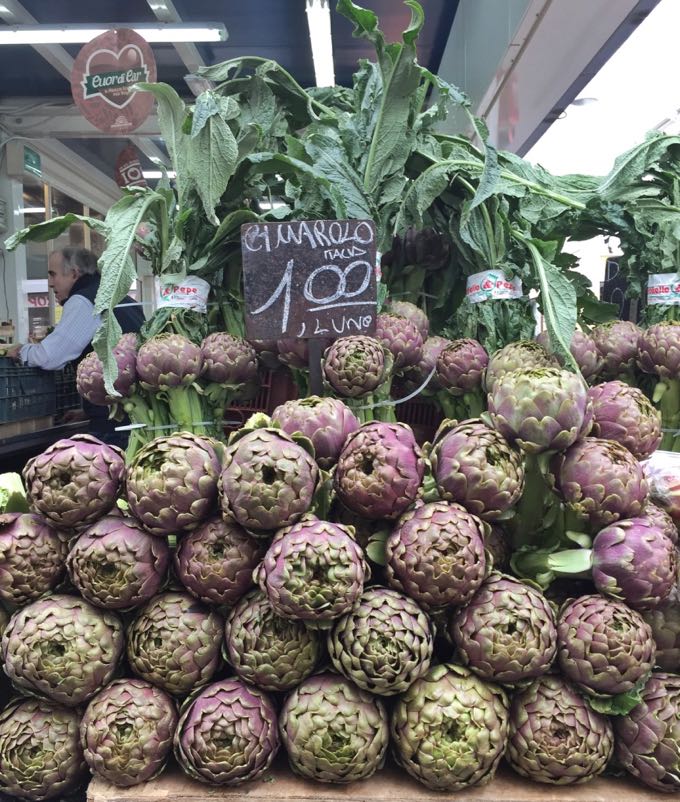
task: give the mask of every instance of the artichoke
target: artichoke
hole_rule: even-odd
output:
[[[204,783],[233,786],[257,778],[268,769],[279,747],[276,712],[273,704],[263,692],[236,679],[227,679],[210,685],[194,698],[182,714],[174,737],[174,749],[177,762],[188,775]]]
[[[27,513],[6,513],[0,515],[0,600],[14,606],[21,606],[54,589],[63,575],[67,546],[48,522],[39,515]]]
[[[335,392],[344,397],[357,398],[368,394],[384,383],[388,377],[388,367],[385,356],[385,350],[380,342],[372,337],[360,335],[354,335],[336,339],[324,354],[323,371],[325,380]]]
[[[132,671],[139,677],[160,687],[173,695],[182,696],[209,682],[219,667],[224,625],[220,616],[186,593],[166,592],[154,598],[138,611],[127,632],[127,655]]]
[[[614,750],[614,739],[612,725],[606,716],[591,709],[571,684],[554,675],[547,675],[535,681],[513,698],[510,710],[510,725],[506,759],[516,772],[532,781],[560,785],[582,783],[600,774],[605,770]]]
[[[275,613],[283,618],[304,620],[308,625],[323,628],[330,626],[332,621],[352,609],[362,592],[368,569],[361,549],[352,536],[352,530],[338,524],[316,520],[311,517],[277,533],[256,573],[256,580],[267,597]]]
[[[484,526],[480,520],[458,505],[440,501],[420,505],[402,516],[386,541],[386,572],[390,585],[406,593],[426,610],[440,606],[463,605],[469,600],[483,581],[486,571],[484,536]]]
[[[84,714],[80,727],[80,738],[86,762],[94,774],[119,787],[129,787],[153,779],[162,771],[172,748],[172,742],[178,719],[174,703],[165,692],[148,683],[133,679],[120,679],[112,682],[90,702]]]
[[[595,437],[616,441],[628,449],[639,460],[649,457],[658,447],[661,441],[661,414],[651,403],[641,390],[620,381],[610,381],[590,388],[588,395],[593,407],[593,426],[591,434]]]
[[[327,673],[313,676],[303,681],[287,698],[282,709],[279,723],[282,742],[286,749],[292,769],[301,776],[322,782],[349,783],[369,777],[382,767],[385,758],[389,736],[388,718],[383,703],[347,680],[334,674]]]
[[[29,460],[23,470],[23,477],[27,492],[34,509],[60,528],[74,528],[92,523],[107,513],[114,505],[120,493],[125,472],[123,452],[118,448],[105,444],[93,436],[82,434],[74,434],[70,438],[58,440],[39,455]]]
[[[591,332],[591,336],[604,363],[603,368],[603,374],[610,379],[622,375],[629,375],[633,373],[638,353],[638,346],[642,332],[632,321],[614,320],[594,327]]]
[[[181,387],[188,387],[194,383],[202,373],[203,361],[201,348],[182,335],[167,333],[155,336],[145,342],[138,350],[136,366],[140,384],[148,391],[165,390]]]
[[[680,673],[680,602],[675,598],[652,610],[642,611],[642,617],[651,628],[652,635],[656,646],[656,651],[654,661],[656,666],[662,670],[671,673]]]
[[[414,378],[418,380],[417,388],[436,368],[438,359],[443,350],[449,346],[452,341],[446,338],[439,336],[432,336],[427,338],[424,342],[420,361],[410,369],[414,372]],[[430,383],[429,388],[436,389],[438,385],[436,372]]]
[[[214,513],[217,505],[220,464],[213,442],[208,438],[186,432],[179,432],[171,435],[154,439],[139,450],[128,467],[126,481],[127,499],[132,513],[149,532],[155,535],[176,535],[196,528]]]
[[[309,366],[309,353],[308,340],[300,338],[279,339],[276,343],[279,361],[284,364],[292,368],[298,369],[307,370]]]
[[[430,457],[437,487],[442,498],[462,505],[470,512],[487,521],[497,520],[510,510],[521,497],[524,487],[524,467],[521,453],[506,441],[502,435],[478,420],[471,420],[458,424],[445,423],[436,435]]]
[[[277,370],[281,365],[278,352],[277,344],[277,340],[263,340],[251,339],[247,341],[255,350],[260,364],[265,368],[272,371]]]
[[[394,361],[394,369],[397,370],[418,364],[421,358],[424,338],[415,323],[405,317],[394,314],[382,313],[377,316],[375,338],[392,354]]]
[[[651,502],[647,503],[638,517],[644,518],[651,524],[662,530],[671,540],[674,544],[678,545],[678,529],[673,519],[666,511],[656,504]]]
[[[433,666],[426,675],[414,683],[397,701],[393,710],[391,723],[392,741],[396,760],[412,776],[430,789],[438,791],[455,791],[475,785],[482,785],[492,780],[499,762],[505,750],[508,727],[507,699],[499,687],[483,681],[466,669],[452,664]]]
[[[556,358],[537,342],[530,340],[521,340],[511,343],[496,351],[489,357],[484,382],[486,391],[491,393],[498,379],[510,372],[517,370],[536,370],[536,369],[557,367],[558,363]]]
[[[312,629],[306,627],[302,621],[284,619],[276,614],[263,591],[253,590],[241,599],[228,615],[225,626],[225,656],[240,678],[246,682],[268,691],[285,691],[295,687],[313,671],[321,654],[320,636]]]
[[[123,630],[120,620],[112,613],[103,611],[76,597],[59,594],[45,597],[26,606],[13,615],[2,637],[2,656],[5,671],[14,685],[20,690],[45,696],[66,706],[78,706],[92,697],[113,677],[124,648]]]
[[[146,602],[159,591],[165,580],[170,558],[170,552],[166,542],[149,534],[133,519],[111,515],[102,519],[82,533],[73,544],[68,555],[67,566],[71,580],[83,597],[96,606],[116,610],[132,609]]]
[[[298,521],[311,506],[319,477],[319,469],[305,445],[280,430],[271,428],[244,429],[233,435],[225,452],[224,465],[220,478],[222,507],[224,514],[255,534],[259,532],[267,533]]]
[[[454,395],[461,395],[475,390],[481,387],[483,377],[489,361],[488,353],[479,342],[473,339],[458,339],[452,341],[440,353],[436,363],[436,376],[438,385],[446,389]]]
[[[423,340],[428,339],[429,329],[429,320],[425,312],[416,305],[407,301],[391,300],[387,302],[386,311],[393,315],[405,318],[414,323],[420,333]]]
[[[537,677],[549,671],[555,657],[557,646],[557,637],[555,619],[550,604],[542,594],[532,586],[494,571],[482,584],[467,606],[454,611],[450,623],[450,633],[463,663],[484,679],[506,684],[513,684]]]
[[[5,792],[15,798],[37,802],[58,797],[71,791],[84,779],[86,769],[79,743],[79,715],[74,711],[40,699],[17,699],[0,713],[0,792]]]
[[[573,334],[570,346],[570,351],[580,370],[582,375],[587,382],[594,379],[602,369],[604,362],[592,337],[576,329]],[[542,331],[535,340],[551,354],[552,349],[549,335],[547,331]],[[555,356],[561,366],[564,366],[564,359],[557,353]]]
[[[410,428],[403,424],[372,422],[364,425],[348,437],[341,452],[334,477],[334,487],[341,501],[351,510],[369,519],[397,519],[415,500],[425,471],[425,462]]]
[[[389,696],[404,692],[417,679],[427,672],[432,658],[434,642],[428,618],[419,606],[411,599],[398,591],[374,586],[364,592],[355,608],[338,621],[328,636],[328,650],[333,664],[338,671],[361,688],[376,694]]]
[[[209,604],[222,605],[234,605],[253,585],[252,574],[264,554],[263,545],[245,532],[238,524],[217,518],[212,518],[181,539],[175,552],[174,564],[177,577],[192,595]]]
[[[258,368],[257,354],[253,346],[243,339],[224,332],[215,332],[204,338],[201,344],[202,366],[202,374],[203,378],[216,384],[233,387],[257,380]]]
[[[565,676],[588,693],[607,696],[613,696],[629,692],[652,670],[655,648],[651,629],[638,612],[632,610],[621,602],[596,595],[581,596],[566,604],[561,610],[558,622],[558,658],[560,669]]]
[[[519,447],[530,454],[566,449],[587,431],[591,422],[591,413],[588,408],[587,388],[581,376],[568,371],[554,368],[516,370],[503,374],[494,381],[493,388],[488,397],[489,414],[495,428],[509,440],[516,442]]]
[[[512,545],[509,537],[505,531],[499,526],[491,524],[487,529],[484,535],[484,544],[487,555],[487,566],[501,572],[506,572],[510,566],[510,562],[512,555]]]
[[[662,379],[677,380],[680,375],[680,321],[662,321],[649,327],[645,331],[640,332],[638,362],[641,369],[647,373],[655,374]]]
[[[588,437],[576,443],[564,453],[556,455],[551,467],[557,491],[570,508],[585,518],[591,527],[595,530],[622,519],[635,517],[641,514],[647,501],[648,487],[641,465],[625,447],[614,441]]]
[[[342,401],[332,398],[321,398],[316,395],[302,399],[288,401],[274,409],[271,420],[289,435],[300,433],[312,442],[317,462],[322,469],[330,470],[337,462],[341,450],[347,437],[359,428],[359,422],[354,414]]]
[[[118,401],[118,397],[109,394],[105,387],[102,362],[94,351],[86,355],[84,359],[78,364],[76,382],[78,393],[92,404],[101,406],[110,405]],[[112,351],[117,367],[117,375],[113,385],[114,389],[121,397],[125,398],[131,395],[137,379],[136,363],[137,353],[137,336],[134,332],[123,335]]]
[[[680,777],[678,770],[680,759],[680,677],[672,674],[659,673],[652,675],[643,689],[640,702],[627,715],[613,719],[616,738],[616,759],[627,771],[653,789],[664,792],[678,792],[680,788]]]

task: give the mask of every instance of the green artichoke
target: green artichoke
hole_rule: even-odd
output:
[[[614,739],[612,725],[606,716],[593,710],[571,684],[554,674],[540,678],[514,696],[510,711],[510,726],[506,759],[515,771],[533,781],[558,785],[582,783],[602,773],[606,768],[614,750]]]
[[[138,611],[127,632],[127,654],[131,669],[137,676],[160,687],[173,695],[181,696],[186,695],[209,682],[219,667],[224,625],[220,616],[186,593],[168,592],[154,598]]]
[[[491,393],[498,379],[510,372],[517,370],[531,370],[558,366],[557,359],[547,351],[544,346],[532,340],[520,340],[511,343],[496,351],[489,358],[484,381],[487,392]]]
[[[450,632],[462,660],[476,673],[485,679],[505,684],[513,684],[537,677],[549,671],[555,657],[557,646],[555,618],[549,603],[541,593],[533,587],[511,577],[493,571],[465,607],[453,611],[450,627]]]
[[[394,590],[373,586],[365,591],[354,609],[338,621],[328,636],[328,650],[333,664],[338,671],[361,688],[380,695],[389,696],[404,692],[420,677],[428,671],[433,654],[434,640],[428,617],[412,599]]]
[[[376,339],[362,335],[354,335],[336,339],[324,354],[323,369],[325,379],[335,392],[344,397],[357,398],[368,394],[384,383],[387,378],[387,367],[383,345]]]
[[[399,764],[412,776],[430,789],[438,791],[455,791],[472,786],[485,784],[493,779],[498,764],[505,750],[508,727],[508,705],[506,696],[498,686],[485,682],[465,668],[451,664],[433,666],[426,675],[418,680],[397,700],[392,714],[391,727],[394,755]]]
[[[259,690],[236,679],[227,679],[210,685],[193,698],[182,714],[174,738],[175,756],[181,768],[191,777],[207,784],[232,786],[257,778],[268,769],[279,748],[276,711],[269,697]]]
[[[64,563],[67,551],[67,546],[47,520],[36,514],[6,513],[0,516],[0,600],[10,605],[17,606],[28,603],[53,589],[57,585],[64,573]]]
[[[132,513],[140,522],[145,529],[155,535],[176,535],[196,528],[216,512],[220,463],[213,442],[208,438],[186,432],[179,432],[171,435],[154,439],[137,452],[127,470],[126,484],[127,498]]]
[[[313,676],[305,680],[288,696],[281,711],[279,725],[282,742],[286,749],[291,767],[297,774],[320,782],[349,783],[368,778],[381,768],[385,758],[389,736],[388,717],[382,702],[345,679],[334,674],[327,673]]]
[[[305,438],[298,441],[279,429],[267,428],[244,429],[231,436],[226,453],[220,481],[223,514],[252,532],[269,536],[272,531],[291,524],[300,519],[311,506],[319,477],[319,469],[308,449],[314,450]]]
[[[79,743],[79,715],[73,710],[56,705],[41,699],[17,699],[0,713],[0,792],[4,792],[15,798],[37,802],[56,798],[73,790],[85,777],[86,768]]]
[[[96,694],[114,675],[124,648],[123,630],[120,620],[112,613],[103,611],[76,597],[59,594],[45,597],[26,606],[13,615],[2,637],[2,655],[5,671],[15,686],[20,690],[45,696],[56,702],[69,706],[78,706]]]
[[[112,682],[89,702],[80,726],[80,737],[85,759],[94,774],[119,787],[129,787],[149,780],[157,776],[163,769],[171,749],[178,718],[174,703],[165,692],[148,683],[133,679],[120,679]]]
[[[110,511],[117,499],[121,490],[125,472],[124,456],[120,449],[105,444],[96,438],[85,434],[76,434],[67,439],[58,440],[43,452],[28,461],[23,471],[23,477],[28,495],[35,510],[47,518],[59,528],[74,528],[92,523]]]
[[[253,590],[241,599],[227,616],[225,627],[225,657],[241,679],[266,691],[285,691],[295,687],[313,671],[321,654],[320,636],[312,629],[305,626],[303,622],[282,618],[275,613],[264,593],[258,590]]]

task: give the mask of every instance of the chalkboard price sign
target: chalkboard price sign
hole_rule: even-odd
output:
[[[247,336],[254,339],[274,339],[291,338],[330,339],[360,333],[373,333],[375,329],[377,294],[375,225],[371,220],[316,220],[245,224],[241,229]]]

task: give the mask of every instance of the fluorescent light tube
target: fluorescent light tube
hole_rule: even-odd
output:
[[[44,207],[27,207],[19,208],[17,211],[18,214],[43,214],[46,212],[46,208]]]
[[[143,170],[142,174],[145,179],[161,179],[163,175],[162,171],[148,170]],[[176,172],[168,169],[167,174],[168,178],[172,179],[176,177]]]
[[[94,25],[90,24],[56,25],[32,25],[6,26],[0,28],[0,45],[73,44],[86,43],[106,31],[131,27],[149,43],[214,42],[227,40],[226,27],[220,23],[179,24],[161,23],[104,23]]]
[[[320,87],[334,86],[335,82],[330,13],[328,0],[306,0],[306,9],[310,40],[312,52],[316,85]]]

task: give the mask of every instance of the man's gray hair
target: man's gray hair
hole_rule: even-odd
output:
[[[66,246],[60,252],[64,261],[64,272],[70,269],[77,269],[81,275],[94,274],[98,273],[98,257],[88,249],[80,247]]]

